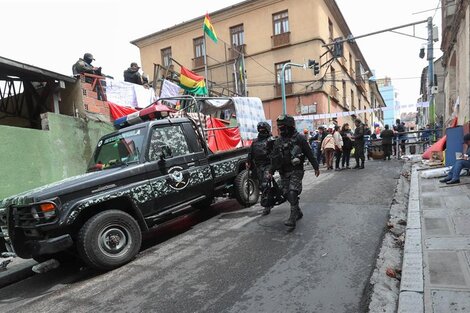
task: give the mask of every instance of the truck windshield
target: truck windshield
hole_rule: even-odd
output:
[[[141,129],[137,129],[116,134],[110,137],[103,138],[98,142],[96,150],[89,165],[88,171],[93,171],[106,169],[131,163],[138,162],[140,158],[144,137],[144,131]]]

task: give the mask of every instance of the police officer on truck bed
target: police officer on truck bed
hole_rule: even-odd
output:
[[[272,150],[273,138],[271,132],[271,126],[266,122],[259,122],[257,126],[258,136],[253,142],[250,149],[247,161],[247,168],[251,169],[255,172],[258,179],[259,185],[262,191],[268,187],[270,177],[269,174],[270,164],[270,160],[269,156]],[[262,214],[267,216],[270,212],[273,206],[264,207]]]
[[[306,157],[314,167],[316,177],[320,176],[319,166],[315,157],[304,136],[298,133],[295,127],[295,121],[293,117],[288,115],[280,115],[277,120],[277,125],[280,135],[274,142],[273,149],[271,156],[271,167],[269,171],[272,176],[277,169],[281,177],[282,192],[290,204],[290,215],[287,221],[284,223],[290,231],[295,229],[297,220],[302,218],[303,214],[299,206],[299,196],[302,190],[302,181],[304,174],[304,161]]]

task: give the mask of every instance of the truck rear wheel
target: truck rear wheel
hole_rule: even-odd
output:
[[[235,189],[235,197],[240,204],[247,207],[251,206],[257,203],[259,198],[259,192],[260,194],[258,182],[254,178],[250,177],[248,170],[244,170],[239,173],[235,179],[234,183]]]
[[[131,215],[119,210],[109,210],[100,213],[90,218],[83,226],[79,232],[77,240],[77,249],[84,262],[95,269],[104,270],[110,270],[121,266],[127,263],[133,259],[140,249],[142,238],[141,231],[137,222]]]

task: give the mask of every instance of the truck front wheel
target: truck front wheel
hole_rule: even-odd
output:
[[[234,183],[235,191],[235,197],[240,204],[247,207],[251,206],[257,203],[259,198],[259,192],[260,194],[258,183],[253,177],[250,177],[248,170],[244,170],[239,173],[235,179]]]
[[[77,249],[83,261],[93,268],[101,270],[110,270],[121,266],[133,259],[140,249],[142,237],[140,228],[136,220],[128,214],[119,210],[109,210],[100,213],[90,218],[83,226],[79,232],[77,240]]]

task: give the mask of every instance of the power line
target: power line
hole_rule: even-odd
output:
[[[433,19],[434,20],[436,14],[438,9],[439,9],[440,1],[441,0],[438,0],[435,11],[434,12],[432,20]]]

